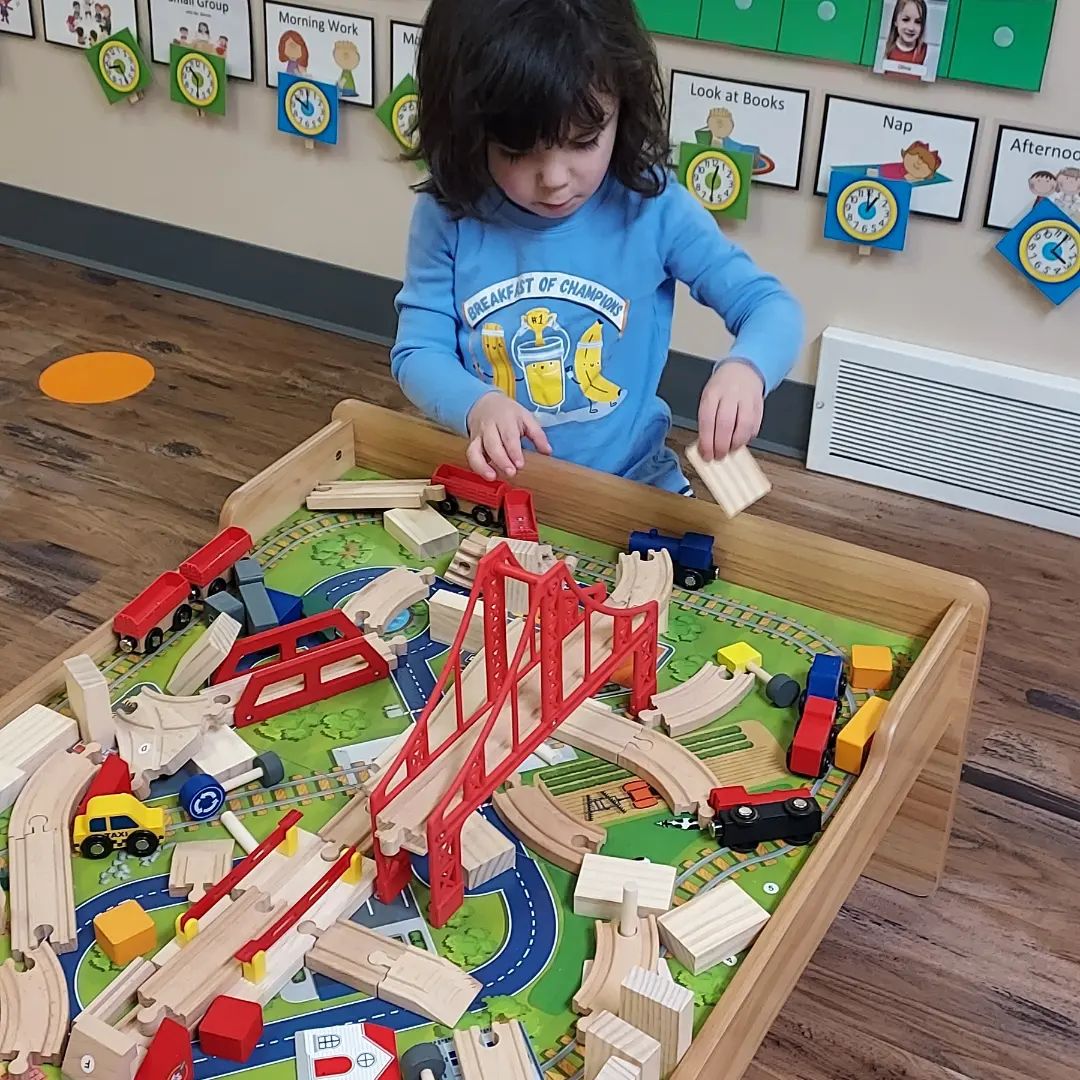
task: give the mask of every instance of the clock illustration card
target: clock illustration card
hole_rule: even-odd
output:
[[[278,130],[314,142],[336,145],[338,139],[339,101],[336,85],[319,82],[300,76],[280,73],[278,84]]]
[[[224,57],[216,54],[204,52],[173,43],[170,49],[170,96],[171,100],[194,107],[201,113],[207,112],[222,115],[226,113],[227,93],[226,64]]]
[[[416,128],[418,95],[416,82],[412,74],[407,73],[390,94],[377,108],[376,115],[403,149],[410,150],[414,148],[419,140]]]
[[[704,146],[698,143],[684,143],[680,145],[678,175],[679,180],[701,204],[715,216],[744,219],[748,216],[752,173],[754,168],[754,153]]]
[[[135,37],[126,26],[85,52],[89,63],[110,105],[120,100],[137,101],[141,93],[151,81],[150,67]]]
[[[1054,305],[1060,305],[1080,287],[1080,224],[1048,198],[1041,198],[1022,220],[1000,240],[995,249]]]
[[[867,176],[863,170],[834,169],[830,175],[824,233],[825,238],[857,245],[862,248],[876,248],[898,251],[904,248],[911,201],[911,186],[905,182],[878,176]]]

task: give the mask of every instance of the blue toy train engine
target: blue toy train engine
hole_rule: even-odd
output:
[[[664,535],[654,528],[647,532],[635,531],[629,536],[628,553],[638,553],[645,558],[650,551],[666,550],[672,559],[675,583],[686,590],[697,590],[716,578],[717,570],[712,554],[715,540],[713,536],[689,531],[681,539]]]

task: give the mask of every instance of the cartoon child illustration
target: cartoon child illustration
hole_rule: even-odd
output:
[[[218,42],[215,48],[216,54],[223,57],[226,56],[228,45],[228,38],[224,34],[218,37]]]
[[[1080,220],[1080,168],[1074,167],[1069,167],[1059,172],[1056,179],[1058,192],[1054,200],[1060,209],[1076,220]]]
[[[927,0],[896,0],[892,22],[886,44],[885,59],[890,61],[918,66],[926,64],[927,45],[924,39],[927,21]]]
[[[86,43],[85,32],[82,26],[80,25],[75,27],[74,31],[77,41],[78,46],[85,47]]]
[[[0,0],[0,23],[8,24],[10,21],[11,0]]]
[[[735,119],[731,111],[723,106],[710,109],[704,130],[708,133],[709,145],[730,151],[741,151],[753,154],[753,175],[758,176],[772,172],[775,167],[773,160],[761,152],[759,146],[743,143],[733,138]]]
[[[69,33],[75,33],[76,24],[80,22],[81,15],[80,5],[77,0],[72,4],[72,12],[66,17],[66,25]]]
[[[913,184],[924,183],[934,178],[940,170],[942,162],[940,155],[925,142],[920,140],[914,142],[901,153],[901,162],[890,163],[880,167],[880,175],[889,179],[903,179]]]
[[[287,30],[281,35],[278,45],[278,60],[285,65],[284,72],[291,75],[302,75],[307,73],[309,61],[309,49],[303,36],[294,30]]]
[[[178,36],[174,39],[176,43],[184,45],[188,44],[189,38],[189,29],[182,25],[178,30]]]
[[[334,61],[342,71],[337,83],[340,97],[354,97],[358,96],[355,83],[354,71],[359,65],[361,59],[359,47],[353,42],[348,40],[339,40],[333,47],[332,53]]]
[[[208,23],[204,21],[198,23],[196,32],[195,47],[209,52],[211,48],[210,37],[210,31]]]
[[[91,30],[89,34],[89,46],[95,46],[99,38],[98,32],[95,30]]]
[[[728,108],[712,108],[709,113],[707,120],[707,127],[711,135],[713,146],[723,148],[727,139],[732,136],[735,126],[734,116]]]
[[[109,4],[102,4],[101,9],[100,22],[103,32],[107,36],[112,34],[111,8]]]

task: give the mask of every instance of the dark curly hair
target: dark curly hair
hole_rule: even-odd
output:
[[[617,98],[620,111],[610,171],[626,187],[645,196],[657,196],[666,185],[669,144],[664,120],[663,89],[653,42],[640,22],[633,0],[432,0],[424,24],[417,58],[418,108],[418,144],[409,157],[425,161],[431,175],[416,188],[431,194],[455,216],[479,216],[481,199],[492,187],[486,152],[490,141],[519,154],[566,141],[572,130],[576,138],[598,132],[607,120],[601,96]]]

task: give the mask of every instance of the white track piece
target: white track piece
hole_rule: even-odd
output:
[[[595,1080],[640,1080],[642,1074],[639,1067],[619,1058],[611,1057],[596,1075]]]
[[[508,1023],[493,1022],[490,1036],[482,1035],[477,1027],[454,1033],[453,1039],[462,1080],[536,1080],[536,1068],[525,1031],[519,1020]]]
[[[422,559],[434,559],[439,556],[456,550],[461,538],[456,527],[436,510],[429,506],[418,510],[389,510],[383,516],[383,526],[386,532],[414,555]]]
[[[315,511],[339,510],[348,511],[403,509],[419,509],[429,503],[441,501],[446,497],[445,486],[431,484],[430,479],[412,480],[364,480],[358,481],[340,480],[317,485],[308,496],[306,502],[307,509]]]
[[[428,602],[430,623],[429,634],[433,641],[448,645],[453,643],[469,602],[469,596],[445,590],[438,590],[431,595]],[[483,604],[482,600],[475,605],[470,626],[463,643],[466,651],[475,653],[484,647],[483,624]]]
[[[726,881],[659,918],[661,939],[669,951],[693,974],[700,974],[748,947],[770,918],[769,913],[732,881]]]
[[[167,684],[166,689],[170,694],[183,695],[193,694],[204,685],[229,654],[242,628],[239,623],[228,614],[223,612],[215,618],[210,627],[182,657]]]
[[[695,442],[687,448],[687,458],[717,503],[728,517],[734,517],[770,492],[771,484],[745,446],[731,452],[721,459],[705,462]]]
[[[461,831],[461,860],[465,876],[466,889],[477,888],[503,873],[513,869],[516,863],[516,848],[512,841],[478,812],[467,817]]]
[[[573,908],[576,915],[608,920],[618,920],[621,916],[624,885],[632,883],[638,887],[638,913],[644,915],[661,915],[670,910],[675,886],[676,868],[665,864],[651,863],[590,853],[585,855],[575,889]]]
[[[64,661],[67,694],[72,708],[78,720],[80,735],[83,742],[95,742],[104,749],[113,749],[116,744],[116,735],[107,681],[90,656],[84,653]]]
[[[631,970],[622,983],[619,1016],[628,1023],[656,1039],[661,1045],[661,1079],[666,1080],[689,1049],[693,1036],[694,998],[693,992],[659,973],[636,967]]]
[[[442,576],[451,583],[470,589],[475,580],[478,562],[487,552],[488,538],[477,531],[466,535],[462,540],[448,568]]]
[[[584,1034],[585,1050],[585,1080],[594,1080],[611,1057],[621,1058],[639,1069],[641,1080],[660,1080],[661,1048],[659,1042],[607,1010],[593,1013],[579,1021],[577,1027],[579,1038]]]
[[[201,898],[209,885],[214,884],[226,875],[231,867],[233,852],[233,840],[180,841],[174,845],[168,882],[169,895],[175,897],[186,897],[191,903]]]
[[[653,708],[641,712],[640,720],[647,728],[662,723],[672,738],[683,736],[701,728],[721,717],[734,708],[754,690],[755,677],[750,671],[730,677],[724,667],[710,662],[706,664],[688,680],[652,697]]]
[[[254,750],[232,727],[225,726],[210,729],[205,732],[195,753],[192,758],[192,762],[198,770],[214,777],[222,784],[251,769],[254,761]]]
[[[434,577],[434,569],[427,568],[417,573],[404,567],[394,567],[380,575],[349,597],[342,609],[350,621],[368,631],[385,634],[390,623],[399,615],[413,605],[428,598]]]
[[[35,704],[0,727],[0,812],[13,805],[28,778],[53,754],[70,749],[80,740],[77,722],[43,705]]]

